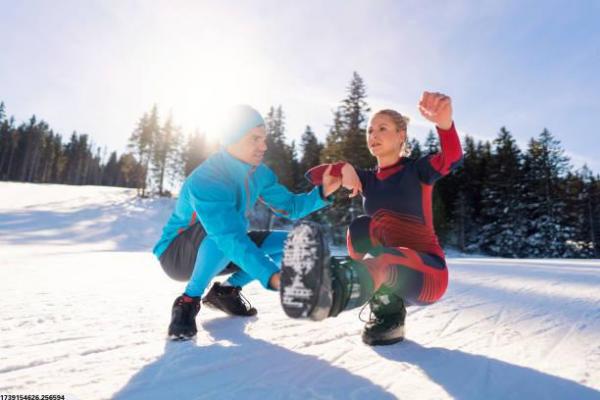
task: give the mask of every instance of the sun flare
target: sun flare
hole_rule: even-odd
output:
[[[250,48],[238,44],[224,42],[217,44],[213,42],[195,43],[191,41],[175,42],[166,40],[158,45],[161,52],[155,64],[148,66],[146,81],[151,83],[146,96],[154,99],[163,115],[173,110],[175,121],[183,126],[185,133],[197,129],[207,134],[211,141],[218,141],[218,127],[224,116],[224,111],[234,104],[246,103],[258,108],[267,103],[267,90],[269,69],[259,57],[253,55]]]

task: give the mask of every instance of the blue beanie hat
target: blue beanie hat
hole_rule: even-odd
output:
[[[240,140],[249,130],[261,125],[265,124],[263,119],[259,112],[253,108],[247,105],[237,105],[228,110],[226,117],[226,121],[224,121],[220,134],[220,141],[222,146],[228,146]]]

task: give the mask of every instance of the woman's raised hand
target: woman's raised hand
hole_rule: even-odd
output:
[[[425,119],[435,123],[440,129],[445,130],[450,129],[452,125],[452,105],[451,98],[445,94],[439,93],[423,92],[419,105],[419,110]]]

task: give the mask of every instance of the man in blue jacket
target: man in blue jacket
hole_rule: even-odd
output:
[[[153,251],[167,275],[176,280],[188,282],[183,294],[176,299],[172,308],[172,317],[168,332],[171,339],[189,339],[197,334],[195,318],[200,309],[200,300],[207,286],[216,275],[232,269],[237,271],[224,283],[215,282],[202,301],[206,305],[219,309],[231,315],[251,316],[256,314],[256,309],[250,306],[240,292],[243,286],[256,279],[267,289],[280,290],[280,265],[287,233],[283,231],[249,231],[248,214],[258,200],[264,202],[278,215],[294,220],[305,216],[330,204],[330,195],[340,187],[342,178],[331,176],[330,169],[326,172],[323,183],[308,193],[293,194],[280,184],[275,174],[261,161],[267,149],[264,121],[260,114],[249,106],[241,105],[233,108],[221,133],[222,149],[199,165],[184,181],[172,215],[165,226],[161,237]]]

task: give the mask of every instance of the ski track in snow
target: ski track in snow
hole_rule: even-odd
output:
[[[251,319],[231,318],[205,307],[198,316],[199,333],[195,341],[171,343],[165,340],[172,302],[185,285],[169,280],[150,251],[172,209],[171,199],[137,199],[133,190],[103,187],[0,183],[0,284],[2,312],[0,330],[0,394],[67,394],[70,399],[198,399],[202,398],[271,399],[434,399],[447,398],[470,399],[600,399],[600,260],[515,260],[458,256],[449,258],[450,286],[443,300],[429,307],[409,307],[406,341],[389,347],[367,347],[360,340],[362,325],[358,309],[319,323],[287,318],[281,309],[278,295],[253,283],[243,291],[260,313]]]

